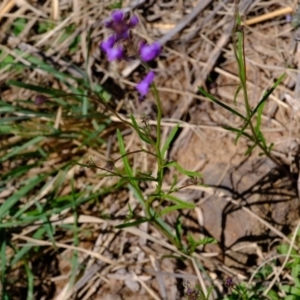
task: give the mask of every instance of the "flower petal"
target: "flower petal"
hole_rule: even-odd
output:
[[[108,37],[108,39],[103,41],[100,45],[101,49],[106,53],[108,53],[113,47],[116,41],[116,40],[115,36],[111,35],[112,36]]]
[[[122,46],[117,46],[119,47],[114,47],[110,49],[107,53],[108,60],[111,61],[118,59],[119,59],[123,58],[124,54],[124,51]]]
[[[113,21],[111,20],[106,20],[108,21],[104,21],[104,26],[107,28],[111,28],[113,24]]]
[[[113,21],[117,23],[121,23],[123,21],[124,15],[123,11],[121,10],[116,10],[112,12],[111,17]]]
[[[150,71],[140,83],[136,85],[136,89],[138,90],[141,95],[142,96],[146,96],[147,92],[148,94],[149,87],[153,81],[155,76],[155,73],[152,71]]]
[[[131,28],[136,26],[139,22],[139,20],[137,16],[133,15],[129,21],[128,26]]]
[[[140,45],[140,55],[142,60],[146,62],[154,59],[159,56],[159,55],[161,51],[161,45],[157,42],[152,43],[154,44],[148,45],[144,43]]]

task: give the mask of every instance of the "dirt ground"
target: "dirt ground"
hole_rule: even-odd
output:
[[[144,224],[118,231],[113,227],[123,221],[127,213],[128,203],[139,212],[139,205],[132,192],[122,189],[102,197],[97,206],[84,206],[78,217],[81,231],[78,249],[85,249],[79,253],[80,269],[76,277],[73,292],[69,291],[73,247],[58,246],[62,251],[53,251],[50,241],[43,257],[36,267],[41,269],[34,283],[40,286],[39,299],[97,299],[101,300],[138,299],[184,299],[184,280],[207,287],[213,283],[217,288],[212,297],[216,299],[225,293],[224,280],[229,276],[235,280],[247,282],[251,274],[261,263],[274,254],[275,247],[282,240],[287,241],[299,218],[298,176],[299,164],[299,76],[300,56],[296,33],[287,18],[288,11],[278,15],[270,14],[289,7],[296,11],[295,1],[240,1],[239,10],[244,21],[267,16],[266,20],[244,25],[246,62],[250,105],[255,107],[263,95],[284,72],[287,76],[267,100],[262,120],[262,130],[268,142],[274,143],[273,153],[283,163],[281,169],[257,150],[249,156],[244,155],[250,143],[243,137],[234,145],[235,134],[226,130],[224,126],[241,127],[242,123],[237,117],[204,97],[198,91],[199,86],[209,90],[216,98],[230,106],[234,106],[233,99],[239,83],[237,66],[233,52],[232,35],[235,7],[233,1],[176,0],[175,1],[123,1],[123,8],[129,8],[141,21],[133,31],[134,39],[161,42],[164,47],[159,59],[152,66],[157,74],[155,79],[163,104],[163,139],[167,136],[171,128],[179,122],[181,126],[168,154],[169,160],[176,160],[183,168],[203,173],[203,183],[208,186],[191,186],[176,193],[181,199],[195,203],[197,209],[180,212],[183,222],[183,229],[186,236],[190,233],[199,238],[206,236],[215,238],[217,243],[196,249],[195,257],[205,271],[199,273],[196,263],[189,259],[178,260],[179,253],[150,225]],[[112,95],[111,102],[113,109],[128,121],[131,113],[139,119],[145,114],[149,116],[150,124],[154,126],[156,117],[153,96],[149,95],[141,104],[133,85],[146,73],[138,61],[109,63],[97,45],[109,34],[102,21],[110,15],[109,5],[114,1],[73,0],[67,1],[5,1],[0,6],[0,49],[10,54],[16,49],[28,52],[51,63],[56,67],[78,75],[77,67],[86,70],[91,80],[100,84]],[[92,155],[96,163],[104,165],[107,154],[114,159],[119,156],[115,133],[116,127],[123,130],[128,151],[135,151],[142,146],[136,134],[111,114],[112,125],[104,135],[111,145],[96,150],[92,147],[76,148],[76,142],[57,144],[57,153],[48,164],[56,169],[73,154],[87,159]],[[34,96],[34,92],[3,86],[8,78],[51,87],[66,88],[50,74],[35,70],[20,72],[11,70],[0,73],[2,99],[12,104],[17,97],[28,99]],[[91,185],[96,189],[114,183],[118,179],[99,179],[97,170],[76,166],[71,171],[77,189],[82,190]],[[152,160],[146,155],[137,154],[132,156],[132,164],[145,172],[152,168]],[[25,29],[16,38],[11,31],[12,23],[23,14],[29,20]],[[53,19],[55,26],[46,33],[38,34],[36,27],[43,18]],[[76,30],[62,43],[58,43],[58,32],[73,23]],[[73,237],[61,229],[56,234],[57,242],[70,245]],[[245,114],[244,101],[241,92],[237,98],[236,109]],[[70,46],[76,36],[82,38],[75,53],[70,52]],[[67,213],[61,219],[62,225],[72,224],[73,216]],[[58,194],[63,195],[71,192],[70,184],[65,183]],[[179,213],[173,213],[165,218],[172,227]],[[172,184],[173,170],[166,174],[165,188]],[[90,124],[82,121],[72,125],[81,130]],[[102,218],[101,210],[116,217],[112,220]],[[145,194],[153,191],[154,185],[145,185]],[[26,64],[26,59],[18,54],[13,57]],[[183,183],[188,179],[182,175],[178,180]],[[86,43],[88,35],[91,40],[90,49]],[[46,144],[57,143],[49,137]],[[2,200],[9,196],[0,194]],[[196,16],[188,20],[196,10]],[[72,126],[65,123],[60,126]]]

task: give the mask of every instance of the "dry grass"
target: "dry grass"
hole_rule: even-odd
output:
[[[140,26],[134,30],[135,37],[149,41],[160,40],[164,47],[163,53],[154,67],[158,74],[156,80],[162,101],[164,116],[162,124],[164,140],[174,125],[180,122],[181,130],[168,154],[170,159],[175,159],[184,167],[204,174],[204,181],[211,187],[192,186],[177,193],[182,199],[196,202],[196,210],[181,212],[185,235],[192,233],[198,238],[212,236],[218,240],[217,244],[198,248],[193,257],[185,257],[154,228],[146,223],[120,230],[113,227],[123,222],[128,213],[128,202],[135,213],[143,214],[135,195],[126,185],[117,186],[118,178],[103,176],[103,170],[82,166],[93,161],[102,168],[120,157],[115,132],[118,127],[123,132],[127,152],[147,147],[124,121],[130,122],[129,114],[135,114],[140,123],[143,113],[150,116],[149,124],[154,127],[156,113],[152,96],[140,105],[134,86],[145,73],[139,61],[109,64],[97,46],[107,33],[101,23],[109,14],[113,1],[76,0],[70,1],[47,1],[5,0],[0,5],[0,62],[4,63],[0,70],[1,93],[0,120],[0,204],[4,211],[5,203],[12,203],[1,216],[1,251],[2,263],[15,262],[6,272],[7,293],[14,299],[133,299],[181,299],[183,295],[183,280],[200,284],[204,292],[213,284],[218,292],[213,291],[211,299],[218,299],[227,292],[223,284],[226,277],[233,277],[238,281],[247,282],[253,270],[269,258],[277,244],[283,241],[290,245],[288,259],[293,248],[298,251],[295,226],[298,222],[299,203],[296,182],[298,178],[299,125],[299,47],[294,39],[291,25],[285,21],[285,15],[295,10],[294,1],[241,1],[240,10],[244,19],[245,46],[250,103],[255,106],[263,94],[282,73],[286,72],[286,78],[269,99],[264,112],[262,130],[274,145],[274,153],[288,166],[295,179],[294,183],[276,171],[274,165],[255,152],[246,159],[244,153],[248,145],[246,140],[241,140],[236,148],[233,143],[234,135],[223,129],[223,125],[236,126],[241,125],[237,119],[199,94],[198,87],[203,86],[224,102],[230,105],[238,84],[237,67],[232,49],[231,36],[234,21],[234,5],[229,1],[123,1],[123,7],[133,7],[140,20]],[[8,80],[16,80],[25,84],[39,86],[69,93],[68,97],[52,96],[39,106],[34,103],[35,96],[46,91],[31,87],[8,84]],[[134,169],[145,173],[152,169],[154,161],[145,153],[137,153],[130,158]],[[100,94],[109,101],[109,110],[99,104],[93,93]],[[282,273],[286,260],[275,274],[269,286],[270,290]],[[173,227],[179,212],[166,216],[166,222]],[[143,187],[146,195],[155,189],[155,184],[148,183]],[[167,173],[164,189],[172,184],[173,173]],[[237,97],[237,109],[243,113],[243,97]],[[115,167],[122,169],[122,161],[118,160]],[[179,186],[188,179],[181,176]]]

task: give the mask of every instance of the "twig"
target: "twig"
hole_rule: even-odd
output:
[[[260,16],[254,17],[250,19],[243,22],[241,23],[244,25],[252,25],[261,22],[271,19],[275,18],[275,17],[289,14],[293,12],[293,11],[292,7],[286,7],[277,10]]]

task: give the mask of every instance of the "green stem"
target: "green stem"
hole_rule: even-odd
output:
[[[153,213],[152,205],[155,200],[156,200],[156,196],[154,195],[152,196],[150,196],[145,203],[145,209],[146,215],[149,220],[155,227],[158,230],[179,250],[182,250],[182,245],[175,239],[173,235],[160,224],[156,218],[154,211]]]
[[[154,95],[156,103],[157,109],[157,134],[155,146],[156,154],[157,154],[158,172],[157,177],[158,181],[157,192],[161,191],[163,179],[163,169],[164,159],[161,155],[161,151],[160,147],[161,141],[161,126],[162,112],[162,108],[160,98],[157,90],[155,85],[153,83],[152,85],[152,91]]]
[[[238,36],[237,41],[237,47],[234,47],[234,53],[239,66],[239,75],[241,82],[244,98],[243,96],[246,110],[247,118],[249,122],[250,129],[254,138],[254,141],[267,157],[273,161],[278,167],[282,168],[282,163],[278,160],[272,155],[270,153],[262,144],[258,136],[251,119],[252,115],[252,112],[250,107],[247,88],[246,71],[245,50],[244,33],[241,31],[237,31]],[[237,29],[237,26],[234,28]]]
[[[154,201],[161,195],[163,179],[164,157],[162,157],[161,152],[161,130],[162,108],[161,103],[158,92],[154,84],[152,84],[152,91],[155,98],[157,109],[157,124],[156,131],[157,135],[156,140],[155,147],[157,162],[157,169],[158,167],[157,176],[157,186],[154,195],[150,196],[145,203],[145,208],[146,214],[150,221],[156,228],[158,230],[179,250],[182,250],[182,245],[175,239],[173,235],[160,224],[156,218],[154,211],[152,207]]]

